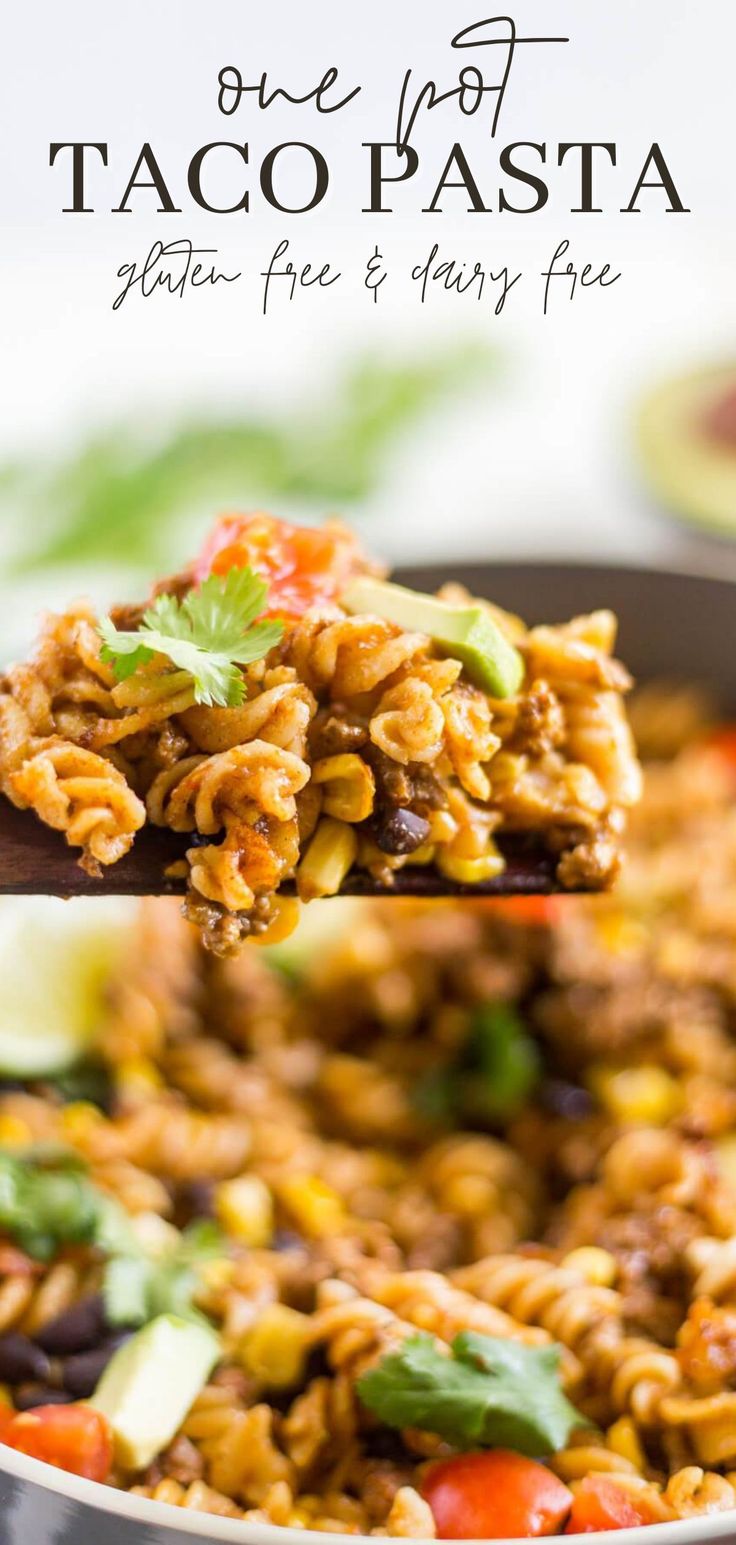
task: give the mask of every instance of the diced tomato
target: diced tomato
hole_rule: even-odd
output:
[[[495,1450],[490,1452],[465,1454],[431,1465],[425,1477],[421,1490],[433,1513],[439,1537],[447,1539],[501,1539],[546,1536],[560,1531],[573,1501],[571,1491],[545,1466],[512,1451]]]
[[[364,565],[355,538],[337,523],[328,524],[322,529],[294,526],[261,512],[223,516],[217,523],[205,543],[195,567],[195,577],[198,583],[211,574],[225,575],[232,568],[251,567],[269,583],[267,616],[298,617],[308,609],[337,599],[352,573]]]
[[[736,724],[726,724],[711,732],[708,738],[708,745],[719,753],[736,774]]]
[[[520,895],[505,897],[488,897],[477,903],[482,908],[494,911],[499,917],[521,925],[536,926],[550,926],[559,915],[560,902],[564,899],[557,895]]]
[[[65,1471],[96,1481],[106,1481],[111,1468],[113,1453],[112,1435],[108,1422],[102,1414],[83,1404],[44,1405],[12,1415],[10,1422],[0,1417],[0,1442]]]
[[[569,1520],[565,1530],[565,1534],[584,1534],[646,1525],[653,1521],[645,1507],[640,1506],[613,1481],[601,1476],[590,1476],[583,1480],[576,1490]]]

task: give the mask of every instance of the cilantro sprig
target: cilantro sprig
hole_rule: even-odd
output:
[[[102,660],[112,665],[117,679],[123,682],[159,653],[191,678],[196,702],[208,706],[237,707],[243,702],[246,690],[239,667],[263,658],[281,639],[284,625],[277,621],[255,621],[264,610],[269,586],[250,567],[230,570],[224,578],[214,575],[180,599],[168,594],[158,595],[144,614],[138,631],[119,631],[108,616],[100,622],[99,633],[103,643]]]
[[[69,1243],[89,1243],[109,1253],[133,1249],[134,1236],[126,1215],[118,1203],[98,1190],[79,1167],[65,1161],[61,1155],[48,1155],[52,1167],[47,1167],[43,1154],[27,1155],[22,1159],[0,1152],[0,1229],[9,1233],[28,1254],[42,1261],[50,1261],[59,1246]]]
[[[459,1448],[506,1447],[535,1458],[564,1447],[574,1427],[589,1425],[562,1392],[559,1382],[559,1346],[530,1346],[514,1341],[464,1331],[453,1340],[448,1355],[439,1350],[432,1337],[422,1332],[407,1339],[397,1350],[386,1355],[358,1379],[357,1390],[362,1403],[388,1426],[401,1429],[410,1427],[432,1432]]]
[[[108,1261],[103,1278],[103,1294],[106,1318],[110,1325],[142,1325],[162,1314],[175,1314],[180,1317],[201,1321],[205,1318],[193,1306],[193,1298],[199,1283],[199,1265],[223,1255],[225,1244],[217,1226],[208,1219],[189,1225],[171,1246],[155,1257],[140,1251],[117,1255]]]
[[[225,1241],[215,1223],[206,1219],[192,1224],[156,1255],[142,1245],[128,1215],[115,1199],[106,1195],[89,1179],[77,1155],[59,1148],[26,1149],[22,1157],[0,1151],[0,1232],[8,1232],[29,1255],[44,1263],[52,1259],[60,1247],[70,1244],[86,1244],[96,1247],[106,1258],[102,1287],[107,1322],[112,1326],[139,1326],[163,1313],[173,1313],[183,1318],[204,1319],[192,1305],[203,1263],[225,1254]]]
[[[523,1020],[512,1005],[497,1001],[481,1005],[472,1018],[467,1039],[455,1060],[445,1067],[430,1070],[418,1084],[415,1093],[415,1103],[423,1116],[453,1124],[474,1124],[497,1126],[514,1117],[532,1093],[539,1080],[541,1069],[539,1050]]]

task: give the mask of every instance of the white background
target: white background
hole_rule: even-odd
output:
[[[115,7],[100,0],[27,0],[5,9],[0,63],[2,232],[0,255],[0,457],[70,444],[92,426],[125,414],[167,419],[185,404],[211,407],[304,401],[332,379],[338,359],[355,347],[429,346],[441,334],[482,337],[499,351],[496,377],[415,435],[360,524],[389,556],[532,553],[614,554],[722,569],[735,563],[730,550],[689,540],[648,506],[630,456],[630,422],[637,393],[660,373],[734,352],[733,62],[736,43],[736,7],[724,0],[518,0],[512,10],[521,33],[569,33],[570,45],[519,50],[495,145],[486,121],[459,120],[455,108],[439,108],[417,129],[423,174],[396,195],[396,214],[378,219],[359,214],[368,186],[362,140],[389,136],[403,70],[450,85],[462,61],[448,49],[451,34],[494,9],[450,0],[375,0],[369,8],[333,0],[207,0],[132,0]],[[611,263],[623,276],[607,295],[589,294],[543,319],[532,282],[499,319],[486,304],[443,297],[421,308],[402,274],[438,241],[442,254],[537,272],[566,235],[576,260]],[[519,139],[548,143],[550,206],[534,218],[465,213],[461,194],[448,195],[447,214],[419,214],[453,140],[460,137],[495,212],[499,145]],[[226,291],[128,301],[114,314],[115,270],[126,258],[142,259],[155,236],[218,246],[224,270],[235,264],[249,279]],[[322,147],[332,171],[328,201],[310,216],[288,218],[267,210],[258,191],[257,166],[268,147],[288,139],[307,139]],[[252,102],[227,119],[217,111],[217,71],[233,63],[252,81],[266,68],[273,83],[305,91],[334,63],[347,89],[362,84],[361,97],[331,119],[281,104],[259,114]],[[223,138],[250,142],[252,213],[209,217],[193,206],[186,190],[186,163],[200,144]],[[276,241],[285,234],[302,260],[330,260],[347,275],[343,284],[260,316],[257,274]],[[616,140],[620,167],[601,174],[602,216],[572,216],[574,168],[555,169],[557,141]],[[70,181],[66,165],[48,170],[50,140],[107,140],[111,165],[88,178],[96,214],[62,215]],[[133,215],[113,215],[143,140],[151,140],[182,215],[154,216],[154,195],[139,194]],[[649,144],[660,141],[691,216],[664,215],[661,194],[644,195],[646,214],[622,216]],[[377,240],[392,270],[375,308],[361,289],[362,266]]]

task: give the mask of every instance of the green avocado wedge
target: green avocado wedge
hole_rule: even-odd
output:
[[[512,697],[518,690],[524,678],[523,658],[482,603],[453,605],[434,597],[392,583],[361,577],[351,582],[341,599],[341,604],[351,613],[377,616],[407,631],[427,634],[444,653],[461,661],[472,684],[496,698]]]
[[[219,1337],[207,1326],[166,1313],[153,1320],[119,1348],[107,1366],[89,1403],[108,1419],[113,1433],[118,1461],[125,1469],[138,1470],[146,1467],[174,1436],[221,1353]]]
[[[661,383],[644,398],[638,409],[636,432],[639,459],[648,487],[658,502],[688,522],[725,535],[736,535],[736,361],[677,376]]]

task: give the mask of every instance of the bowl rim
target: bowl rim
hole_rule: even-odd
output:
[[[263,1545],[264,1538],[272,1545],[365,1545],[373,1537],[299,1529],[293,1527],[228,1518],[143,1497],[63,1471],[43,1461],[0,1445],[0,1481],[4,1473],[27,1485],[34,1486],[112,1517],[123,1518],[146,1528],[146,1537],[154,1542],[155,1530],[180,1532],[204,1541],[222,1541],[232,1545]],[[709,1545],[713,1541],[736,1538],[736,1509],[716,1514],[698,1514],[690,1518],[614,1531],[603,1531],[598,1536],[601,1545],[621,1545],[622,1539],[636,1545]],[[424,1537],[405,1537],[405,1545],[435,1545]],[[495,1540],[492,1545],[518,1545],[514,1540]],[[488,1541],[471,1541],[468,1545],[489,1545]],[[582,1539],[581,1535],[565,1537]]]

